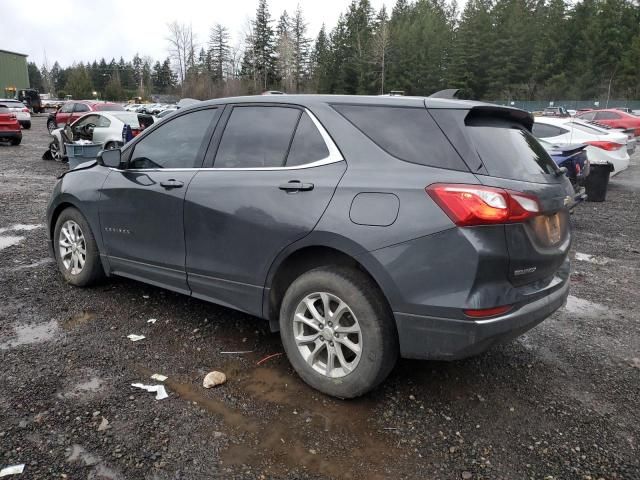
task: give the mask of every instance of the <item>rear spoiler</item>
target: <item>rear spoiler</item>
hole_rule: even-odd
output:
[[[438,91],[428,96],[430,97],[427,98],[434,98],[451,99],[455,99],[457,94],[459,91],[459,89],[446,89],[444,90]]]
[[[465,119],[465,124],[473,123],[475,121],[485,119],[502,119],[518,123],[525,127],[527,130],[531,131],[534,121],[533,115],[524,110],[504,106],[494,105],[480,105],[471,108]]]

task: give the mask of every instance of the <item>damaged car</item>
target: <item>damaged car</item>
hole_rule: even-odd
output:
[[[48,150],[43,158],[62,161],[66,158],[66,151],[65,144],[81,141],[103,144],[104,149],[113,149],[122,147],[126,142],[130,128],[130,138],[134,138],[154,122],[153,116],[123,111],[114,111],[112,112],[95,112],[87,114],[62,128],[54,129],[51,133],[52,138]]]

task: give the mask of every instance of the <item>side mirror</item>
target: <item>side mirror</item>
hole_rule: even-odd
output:
[[[121,153],[120,149],[110,149],[108,150],[102,150],[98,153],[97,158],[98,164],[104,166],[112,168],[121,168]]]

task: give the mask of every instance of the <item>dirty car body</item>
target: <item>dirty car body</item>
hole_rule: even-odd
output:
[[[289,359],[305,381],[328,394],[344,397],[359,396],[383,381],[398,356],[422,359],[455,359],[477,354],[499,341],[508,340],[535,326],[563,304],[568,293],[570,229],[566,204],[574,189],[530,132],[533,118],[522,110],[466,101],[407,97],[304,96],[281,95],[219,99],[184,108],[145,131],[119,151],[104,152],[95,164],[66,173],[55,187],[47,215],[53,253],[66,280],[79,285],[63,258],[72,248],[60,229],[71,222],[93,233],[100,274],[125,276],[269,319],[273,330],[280,330]],[[72,242],[79,251],[91,243]],[[90,255],[77,262],[89,266]]]

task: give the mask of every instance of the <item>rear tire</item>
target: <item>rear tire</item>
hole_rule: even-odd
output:
[[[281,338],[288,357],[295,370],[306,383],[325,394],[341,398],[353,398],[363,395],[378,386],[390,373],[398,359],[398,344],[397,333],[390,309],[375,284],[363,273],[354,269],[335,266],[325,266],[306,272],[296,279],[287,290],[282,303],[280,314],[280,326]]]
[[[52,119],[51,119],[47,121],[47,128],[49,132],[50,133],[57,128],[56,122]]]
[[[22,124],[23,128],[27,130],[31,128],[31,121],[27,121]]]
[[[77,287],[86,287],[96,284],[105,277],[95,238],[85,218],[80,211],[70,206],[61,212],[56,222],[53,239],[53,247],[58,268],[66,282]]]
[[[20,145],[22,138],[12,138],[11,140],[11,144],[14,146],[16,146]]]

